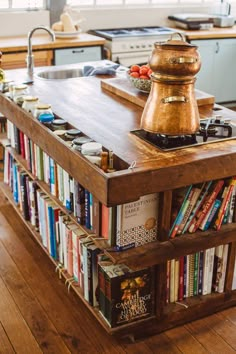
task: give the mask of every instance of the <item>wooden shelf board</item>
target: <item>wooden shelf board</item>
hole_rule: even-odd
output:
[[[177,258],[184,255],[192,254],[201,250],[214,247],[220,244],[226,244],[235,241],[236,223],[231,223],[233,224],[224,225],[221,230],[217,231],[211,230],[203,232],[197,232],[193,234],[185,234],[170,240],[162,242],[156,241],[157,242],[152,242],[142,246],[130,249],[131,250],[117,252],[105,251],[111,260],[115,263],[124,263],[134,270],[142,269],[145,266],[151,266],[163,263],[171,259]]]

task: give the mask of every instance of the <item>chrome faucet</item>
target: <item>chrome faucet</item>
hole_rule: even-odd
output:
[[[34,70],[34,57],[32,49],[32,44],[31,42],[33,33],[37,30],[44,30],[48,32],[51,35],[52,41],[55,41],[55,35],[53,31],[49,28],[45,26],[38,26],[34,28],[28,33],[28,51],[26,59],[27,65],[27,71],[29,75],[32,75]]]

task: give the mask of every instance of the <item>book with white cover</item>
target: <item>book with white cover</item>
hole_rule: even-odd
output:
[[[138,201],[132,202],[117,206],[117,224],[116,241],[116,245],[120,247],[128,246],[133,247],[137,247],[149,242],[157,240],[157,225],[158,209],[159,193],[154,193],[148,195],[142,196]]]

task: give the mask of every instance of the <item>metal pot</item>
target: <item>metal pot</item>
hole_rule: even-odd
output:
[[[199,128],[200,122],[198,108],[194,93],[194,86],[195,78],[187,81],[177,80],[169,81],[163,80],[159,77],[153,75],[152,82],[152,87],[141,118],[141,128],[148,132],[169,135],[185,135],[194,134]]]
[[[197,50],[197,46],[187,43],[181,33],[176,32],[172,35],[168,41],[164,42],[155,42],[155,48],[152,53],[149,63],[152,70],[157,73],[165,75],[184,76],[191,76],[196,75],[199,70],[200,70],[201,64],[200,56]],[[175,40],[172,38],[176,35],[180,36],[181,40]]]
[[[200,57],[197,51],[197,47],[189,44],[184,41],[182,35],[178,33],[182,40],[170,40],[163,44],[156,43],[155,48],[150,59],[149,63],[153,73],[151,77],[152,81],[151,90],[147,101],[145,105],[141,119],[141,128],[148,132],[169,135],[185,135],[194,134],[198,131],[200,124],[200,119],[194,90],[195,74],[199,71],[201,66]]]

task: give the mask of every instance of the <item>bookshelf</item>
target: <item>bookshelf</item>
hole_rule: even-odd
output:
[[[70,148],[65,142],[2,94],[0,94],[0,107],[5,116],[70,174],[107,206],[114,206],[137,200],[141,196],[159,191],[161,208],[159,213],[158,228],[158,240],[140,247],[121,252],[114,252],[104,249],[107,255],[114,264],[124,263],[134,270],[138,270],[146,266],[153,266],[156,270],[156,281],[155,298],[156,308],[154,316],[147,319],[134,322],[111,329],[104,320],[97,309],[92,307],[85,301],[78,288],[73,283],[71,286],[83,303],[88,307],[95,317],[108,333],[119,336],[132,335],[130,336],[150,335],[204,316],[236,304],[236,291],[231,291],[236,250],[235,223],[225,225],[218,231],[209,230],[204,232],[197,232],[170,239],[168,235],[170,228],[172,198],[173,190],[180,187],[220,178],[225,178],[236,175],[236,160],[235,141],[231,140],[223,143],[215,143],[202,148],[189,148],[183,151],[166,153],[158,152],[153,148],[127,137],[127,129],[135,128],[141,111],[132,104],[127,102],[127,108],[132,117],[126,116],[128,123],[125,131],[122,125],[115,137],[109,137],[104,129],[103,122],[97,126],[99,120],[93,119],[90,128],[81,121],[76,122],[75,115],[70,107],[71,101],[68,101],[68,114],[71,118],[70,123],[95,140],[101,142],[105,148],[112,148],[114,152],[114,161],[116,172],[106,173],[96,166],[92,164],[78,152]],[[166,305],[165,300],[167,261],[222,244],[229,244],[229,249],[225,287],[225,291],[221,293],[213,293],[209,295],[199,295],[186,299],[181,304],[173,303]],[[95,103],[102,98],[106,104],[101,105],[101,110],[104,115],[109,113],[106,109],[113,104],[113,109],[116,114],[124,111],[125,105],[121,98],[115,101],[113,96],[106,96],[100,89],[100,80],[84,81],[85,88],[95,95]],[[1,188],[32,234],[44,250],[38,235],[29,224],[25,221],[15,203],[9,190],[1,184]],[[59,90],[58,96],[53,101],[58,116],[65,119],[65,107],[60,102],[62,95]],[[62,205],[55,197],[51,196],[48,186],[43,181],[37,181],[38,185],[66,213]],[[6,147],[22,167],[27,171],[27,164],[12,148]],[[212,114],[212,107],[201,107],[201,115],[206,116]],[[223,114],[236,119],[235,113],[222,108]],[[49,89],[44,82],[40,82],[39,87],[43,93],[43,87],[48,95]],[[107,127],[113,131],[112,124],[115,122],[111,119]],[[136,168],[129,168],[133,161],[136,161]],[[67,280],[66,272],[61,272],[62,276]],[[93,110],[88,112],[91,118],[94,114]],[[37,92],[37,83],[32,91]],[[84,104],[89,104],[88,98]],[[79,89],[74,87],[77,94]],[[216,109],[221,109],[217,104]],[[89,234],[89,229],[84,231]],[[56,267],[55,260],[51,257]],[[85,109],[81,102],[81,108]],[[70,215],[75,222],[77,221]]]

